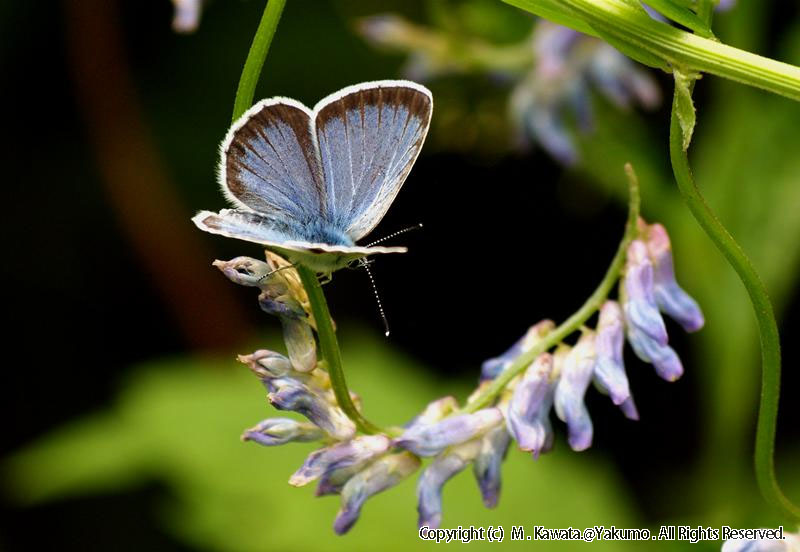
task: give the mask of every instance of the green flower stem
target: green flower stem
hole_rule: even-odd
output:
[[[316,273],[312,270],[302,265],[295,265],[296,269],[307,293],[316,325],[322,357],[326,363],[330,377],[332,386],[338,405],[356,425],[360,431],[370,434],[386,432],[363,417],[356,407],[352,400],[345,379],[338,342],[332,323],[327,303]]]
[[[555,346],[575,331],[579,330],[588,319],[603,305],[609,293],[620,277],[626,257],[627,248],[636,235],[640,201],[638,180],[630,164],[626,164],[625,168],[629,185],[629,208],[625,232],[614,257],[603,279],[593,293],[578,310],[559,326],[549,333],[530,350],[522,354],[464,407],[463,412],[474,412],[489,405],[505,388],[512,379],[527,368],[538,356]]]
[[[670,65],[713,74],[795,99],[800,101],[800,68],[732,47],[712,39],[701,37],[652,19],[637,5],[625,0],[504,0],[510,4],[588,33],[598,35],[613,41],[612,45],[627,45],[630,50],[623,52],[632,55],[638,50],[642,55],[637,57],[644,62],[647,57],[665,61]]]
[[[755,468],[758,485],[766,500],[781,510],[784,515],[800,520],[800,509],[789,501],[778,485],[774,465],[774,442],[776,430],[780,384],[781,357],[778,329],[772,306],[765,287],[748,257],[706,203],[693,179],[687,155],[682,146],[682,133],[676,110],[677,101],[673,101],[670,131],[670,155],[675,178],[683,198],[696,220],[737,273],[745,287],[754,309],[761,341],[762,369],[762,383],[755,444]]]
[[[243,115],[252,105],[256,87],[266,57],[286,2],[286,0],[269,0],[266,5],[261,19],[252,43],[238,84],[232,117],[234,121]]]
[[[327,363],[333,390],[339,406],[363,433],[379,433],[381,429],[368,421],[359,413],[352,400],[346,383],[342,367],[340,351],[325,298],[315,272],[299,264],[296,268],[309,298],[316,325],[322,357]],[[252,104],[257,83],[272,40],[287,0],[269,0],[266,5],[242,71],[236,94],[233,113],[233,120],[239,119]]]

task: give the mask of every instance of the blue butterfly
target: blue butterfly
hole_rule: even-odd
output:
[[[356,260],[373,254],[406,252],[405,247],[365,247],[355,245],[379,223],[399,191],[421,149],[429,127],[432,110],[432,95],[427,88],[409,81],[387,80],[356,84],[329,95],[311,109],[292,99],[279,97],[261,100],[232,125],[220,147],[219,182],[223,192],[236,208],[217,212],[201,211],[192,220],[201,230],[261,244],[290,260],[328,275]]]

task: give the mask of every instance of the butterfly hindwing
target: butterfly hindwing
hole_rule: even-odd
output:
[[[316,137],[319,149],[325,188],[326,218],[332,223],[341,228],[355,241],[369,233],[383,217],[397,194],[419,153],[428,130],[432,108],[432,96],[425,87],[409,81],[375,81],[346,88],[321,101],[314,109]]]

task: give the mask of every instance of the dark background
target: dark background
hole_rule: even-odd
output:
[[[225,204],[214,180],[217,145],[227,129],[239,72],[263,5],[257,1],[217,1],[209,5],[196,35],[178,36],[170,30],[171,4],[166,1],[79,1],[55,3],[15,2],[0,7],[0,61],[3,72],[3,162],[6,190],[4,264],[5,361],[2,376],[3,455],[33,442],[64,422],[110,405],[122,377],[142,360],[175,355],[232,355],[263,332],[276,332],[277,324],[260,314],[251,291],[231,285],[209,265],[212,259],[246,254],[259,257],[257,246],[197,233],[188,218],[198,209],[217,209]],[[482,360],[500,353],[539,318],[565,319],[592,292],[614,252],[624,224],[624,206],[604,188],[591,184],[581,171],[565,171],[540,150],[521,153],[450,152],[434,134],[375,237],[422,221],[424,227],[397,240],[410,248],[407,255],[380,259],[372,266],[392,330],[389,342],[421,362],[440,379],[473,381]],[[353,16],[394,10],[424,21],[423,2],[364,2],[289,0],[256,96],[286,95],[312,105],[321,97],[353,82],[396,77],[403,56],[378,53],[352,32]],[[670,324],[671,340],[688,367],[679,385],[666,386],[628,353],[627,361],[642,420],[636,424],[622,423],[606,400],[593,393],[588,400],[596,427],[594,447],[613,460],[635,494],[666,474],[684,473],[696,466],[703,435],[698,404],[703,402],[692,338]],[[149,505],[167,490],[157,480],[131,491],[24,506],[9,501],[3,506],[0,545],[7,550],[108,549],[102,543],[114,542],[114,550],[190,549],[160,528]],[[365,273],[355,270],[338,272],[326,292],[339,327],[360,326],[379,336],[383,330]],[[798,440],[797,373],[800,290],[795,282],[781,311],[785,366],[779,450]],[[767,15],[761,53],[776,55],[780,39],[798,16],[789,2],[758,3]],[[668,112],[666,107],[640,116],[650,140],[665,149]],[[647,520],[670,515],[669,508],[641,491],[636,499]],[[490,78],[472,78],[467,85],[473,96],[498,93]],[[679,266],[679,270],[703,273],[703,258]],[[698,86],[699,112],[709,99],[708,87]],[[664,152],[657,152],[656,165],[669,172]],[[460,86],[455,77],[431,88]],[[663,432],[680,429],[664,447]],[[670,79],[658,76],[666,91]]]

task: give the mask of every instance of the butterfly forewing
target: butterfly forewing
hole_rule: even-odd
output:
[[[226,195],[236,204],[261,213],[285,219],[304,221],[322,216],[324,190],[314,134],[312,129],[311,114],[308,108],[288,98],[274,98],[256,104],[233,126],[222,145],[222,155],[220,171],[221,185]]]
[[[429,126],[432,107],[432,99],[429,91],[420,85],[403,81],[380,81],[347,88],[321,101],[314,110],[316,114],[315,124],[324,178],[326,218],[356,240],[369,233],[383,217],[407,176],[421,148]]]

